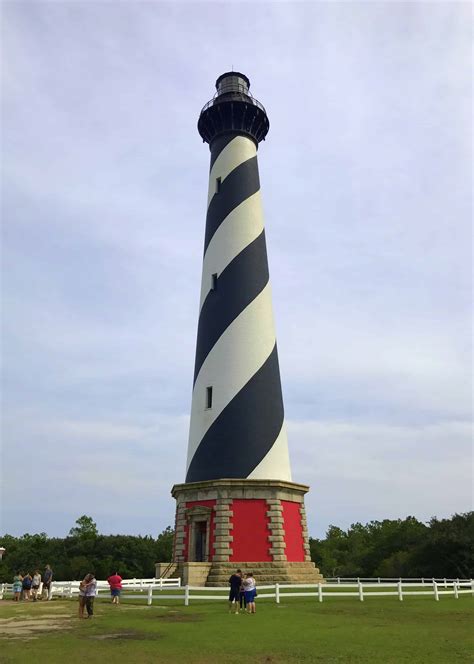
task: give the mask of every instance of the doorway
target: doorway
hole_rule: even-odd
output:
[[[194,524],[194,562],[203,562],[207,561],[206,550],[207,521],[196,521]]]

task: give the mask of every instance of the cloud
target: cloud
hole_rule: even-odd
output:
[[[183,480],[197,322],[209,154],[195,130],[199,109],[212,96],[214,79],[232,65],[250,75],[252,90],[268,110],[271,128],[259,156],[278,344],[294,479],[312,485],[308,498],[311,532],[321,534],[328,525],[413,513],[421,518],[469,509],[467,424],[471,411],[471,252],[471,151],[470,32],[468,6],[457,3],[259,3],[247,17],[237,3],[195,3],[41,3],[6,3],[3,13],[3,140],[2,213],[3,387],[5,417],[3,427],[3,529],[16,533],[43,529],[55,536],[67,532],[79,514],[90,512],[104,532],[156,532],[174,521],[170,485]],[[42,466],[23,484],[14,469],[26,459]]]
[[[446,517],[472,508],[472,425],[470,421],[448,421],[436,424],[417,426],[395,426],[371,424],[359,424],[349,421],[287,421],[294,479],[311,486],[306,501],[310,533],[321,535],[329,522],[344,528],[357,521],[380,520],[386,518],[402,518],[411,514],[424,522],[432,516]],[[335,513],[338,517],[337,523],[333,518]]]

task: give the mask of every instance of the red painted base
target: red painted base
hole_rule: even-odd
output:
[[[176,527],[174,562],[210,562],[214,563],[235,562],[286,562],[302,563],[310,560],[303,496],[309,487],[287,482],[252,480],[220,480],[214,481],[176,485],[171,492],[177,500]]]

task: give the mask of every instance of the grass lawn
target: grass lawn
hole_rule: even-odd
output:
[[[73,664],[77,662],[102,662],[108,659],[123,662],[181,664],[240,664],[248,660],[254,664],[280,664],[306,662],[343,663],[453,663],[474,661],[473,617],[474,601],[469,594],[456,599],[444,596],[437,603],[431,598],[408,597],[401,603],[395,598],[373,598],[362,603],[353,598],[331,598],[320,604],[313,599],[283,598],[279,606],[268,600],[259,600],[256,615],[229,615],[226,601],[193,602],[188,608],[181,603],[156,599],[150,608],[143,602],[130,600],[117,607],[102,599],[96,600],[94,619],[80,621],[77,617],[77,602],[70,600],[15,604],[9,600],[0,601],[0,663],[5,664],[30,661]]]

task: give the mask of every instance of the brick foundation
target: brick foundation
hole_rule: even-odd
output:
[[[322,578],[310,560],[304,500],[308,486],[282,481],[258,480],[232,480],[228,479],[175,485],[171,492],[177,502],[176,517],[176,530],[173,561],[178,564],[197,563],[212,563],[209,579],[217,586],[229,569],[240,564],[251,565],[257,569],[261,565],[265,575],[281,581],[292,579],[299,574],[303,582]]]

